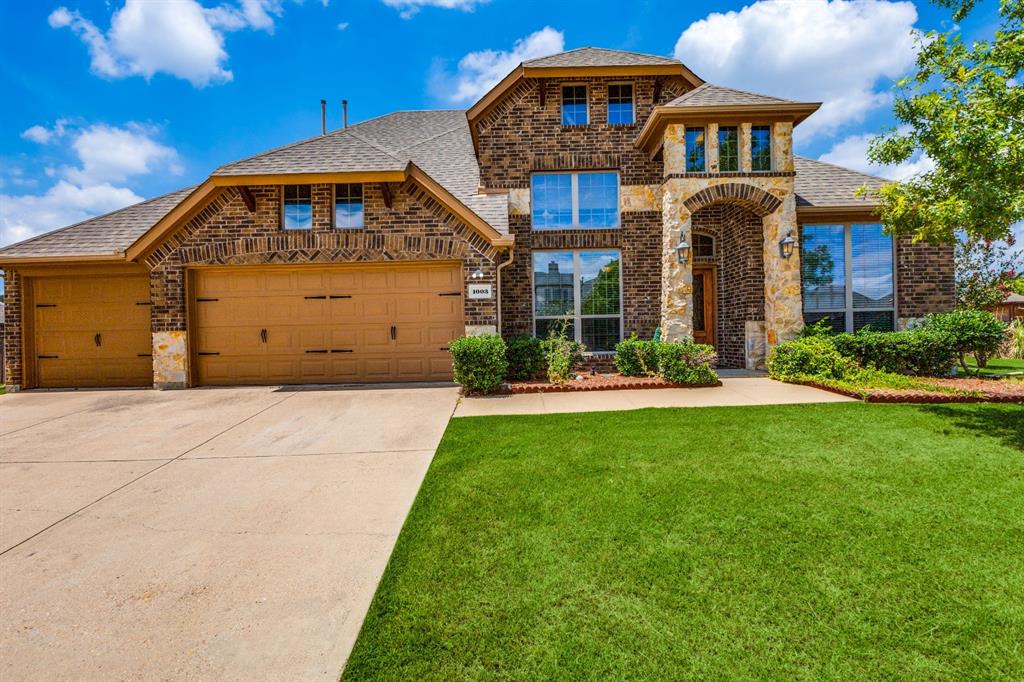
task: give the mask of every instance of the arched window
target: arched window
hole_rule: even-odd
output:
[[[709,235],[698,233],[693,233],[693,253],[695,259],[706,259],[704,260],[714,259],[715,255],[715,241],[713,237]]]

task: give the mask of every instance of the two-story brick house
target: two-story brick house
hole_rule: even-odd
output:
[[[717,346],[723,367],[761,367],[771,345],[795,335],[805,323],[827,317],[837,329],[894,328],[953,303],[952,250],[891,239],[880,229],[872,202],[854,193],[882,180],[792,154],[792,131],[819,107],[707,84],[675,59],[585,47],[522,64],[467,111],[409,111],[387,115],[222,166],[201,184],[0,249],[7,311],[5,363],[9,385],[21,387],[312,383],[449,379],[448,341],[465,333],[544,334],[562,319],[597,358],[632,332],[648,338],[660,327],[667,338],[691,337]]]

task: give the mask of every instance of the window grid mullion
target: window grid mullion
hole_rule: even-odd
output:
[[[844,254],[845,276],[845,305],[846,331],[853,332],[853,278],[852,229],[852,224],[844,224]]]
[[[574,297],[574,319],[573,323],[574,331],[574,340],[578,342],[582,342],[581,290],[582,292],[581,281],[582,277],[580,251],[575,249],[573,252],[573,275]]]
[[[577,173],[570,174],[571,182],[571,194],[572,216],[572,226],[580,226],[579,215],[579,177]]]

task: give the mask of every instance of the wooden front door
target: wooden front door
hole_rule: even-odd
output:
[[[692,320],[694,342],[716,346],[716,331],[715,272],[713,267],[698,267],[693,267],[693,315]]]

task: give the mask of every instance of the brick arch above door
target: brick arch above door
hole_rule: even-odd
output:
[[[682,203],[691,214],[710,205],[722,203],[729,203],[736,204],[745,208],[762,218],[772,213],[782,205],[782,200],[768,192],[750,184],[731,182],[710,186],[697,192]]]

